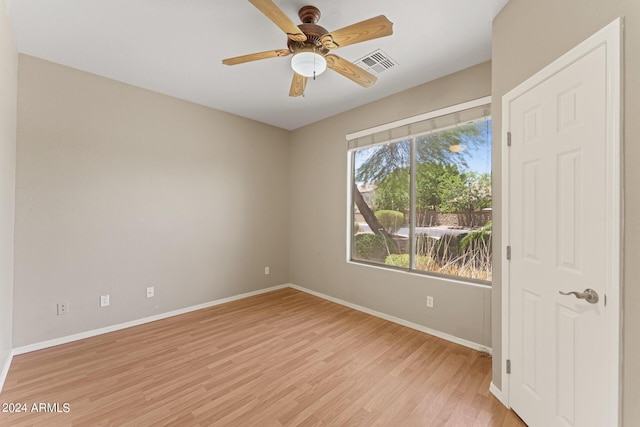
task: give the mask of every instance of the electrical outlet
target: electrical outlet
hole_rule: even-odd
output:
[[[57,306],[57,315],[66,315],[68,312],[68,303],[66,302],[62,302],[64,303],[58,303]]]
[[[155,293],[155,292],[153,285],[152,287],[147,287],[146,292],[147,298],[151,298],[154,297]]]
[[[426,305],[427,307],[432,308],[434,307],[434,300],[432,296],[427,296]]]
[[[109,295],[102,295],[100,298],[100,305],[101,307],[105,307],[109,306],[110,302],[110,298]]]
[[[268,266],[266,266],[264,270],[265,274],[265,275],[269,275],[270,273],[270,267]]]

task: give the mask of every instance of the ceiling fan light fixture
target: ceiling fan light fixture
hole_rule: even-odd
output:
[[[317,53],[309,51],[297,52],[292,58],[291,63],[292,70],[298,74],[305,77],[315,77],[320,75],[326,70],[327,66],[325,58],[321,55]]]

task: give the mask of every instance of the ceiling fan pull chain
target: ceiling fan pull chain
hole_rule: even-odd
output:
[[[314,61],[313,78],[314,82],[316,79],[316,50],[315,45],[313,49],[314,54],[314,58],[313,56]]]

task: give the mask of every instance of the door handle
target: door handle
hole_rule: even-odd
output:
[[[570,292],[566,292],[558,291],[562,295],[573,295],[579,299],[585,299],[588,303],[595,304],[599,301],[599,297],[597,292],[592,289],[588,288],[581,292],[572,291]]]

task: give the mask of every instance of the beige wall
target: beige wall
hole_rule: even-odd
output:
[[[15,45],[11,34],[4,0],[0,0],[0,372],[10,353],[12,346],[12,310],[13,288],[13,245],[14,223],[16,144],[16,107],[17,73],[18,62]]]
[[[624,298],[622,303],[624,314],[623,353],[624,357],[623,378],[623,413],[624,425],[635,426],[640,418],[640,310],[640,287],[636,285],[640,279],[640,265],[638,261],[640,252],[640,213],[640,170],[637,166],[640,160],[640,122],[638,118],[640,111],[640,15],[640,8],[637,0],[541,0],[535,1],[511,0],[495,20],[493,27],[493,57],[492,78],[494,110],[493,114],[494,136],[493,164],[494,168],[494,215],[497,231],[501,230],[500,201],[500,141],[501,118],[500,109],[496,108],[505,93],[619,16],[625,17],[624,112],[624,211],[625,232],[624,239]],[[501,319],[500,306],[501,296],[500,257],[494,257],[494,263],[493,330],[494,366],[493,382],[500,386],[500,361]]]
[[[288,282],[289,132],[259,123],[20,54],[19,63],[15,249],[14,348],[144,317]],[[69,302],[69,315],[56,316],[56,302]],[[110,294],[111,307],[99,308],[99,296]],[[156,298],[146,299],[146,286],[155,286]],[[264,276],[264,266],[271,266],[271,275]]]
[[[346,263],[347,215],[347,155],[345,135],[351,132],[490,95],[490,62],[463,71],[302,128],[292,132],[290,189],[291,196],[290,278],[292,283],[391,315],[486,346],[491,346],[490,319],[490,289],[354,264]],[[435,309],[425,308],[427,294],[435,297]]]
[[[499,256],[494,260],[494,292],[484,288],[346,263],[347,158],[344,134],[488,95],[494,90],[494,235],[500,242],[500,99],[505,93],[618,16],[625,16],[625,94],[640,94],[640,11],[635,0],[510,1],[494,22],[493,60],[292,132],[288,132],[25,56],[20,58],[15,266],[14,347],[110,325],[289,281],[293,283],[494,348],[494,382],[500,387],[501,285]],[[639,252],[640,216],[640,178],[638,170],[640,125],[638,96],[625,96],[625,137],[624,356],[624,419],[627,426],[640,418],[640,311],[632,303],[640,300],[640,288],[632,285],[640,278]],[[0,220],[0,357],[11,347],[11,253],[15,112],[15,84],[16,57],[2,3],[0,56],[1,199]],[[71,314],[55,316],[55,303],[68,300]],[[109,309],[98,308],[99,295],[109,293],[113,301]],[[157,297],[148,301],[144,296],[145,286],[155,286]],[[423,307],[427,294],[435,297],[435,309]],[[272,275],[264,277],[263,266],[270,264]]]

